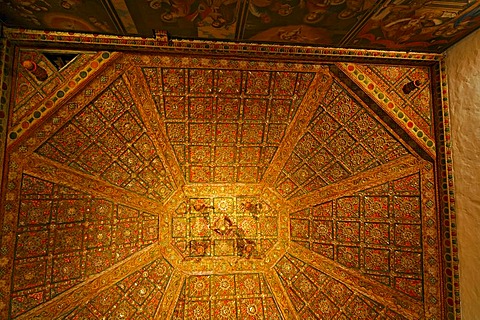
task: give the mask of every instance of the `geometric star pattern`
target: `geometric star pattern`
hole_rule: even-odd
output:
[[[4,209],[0,262],[0,303],[0,315],[6,319],[60,318],[69,319],[294,319],[393,319],[442,318],[442,255],[440,249],[438,204],[435,160],[418,154],[416,144],[399,125],[393,127],[381,108],[371,106],[337,74],[343,70],[329,62],[281,62],[257,60],[248,61],[211,57],[184,57],[127,53],[103,54],[110,58],[93,78],[84,80],[63,103],[54,104],[49,114],[21,133],[19,140],[10,135],[5,172]]]

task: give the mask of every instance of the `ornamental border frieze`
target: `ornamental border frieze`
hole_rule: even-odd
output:
[[[307,61],[329,59],[343,60],[348,59],[353,60],[364,59],[391,61],[429,62],[441,60],[442,54],[416,52],[336,48],[324,47],[264,44],[237,42],[198,40],[185,40],[169,39],[165,31],[157,31],[155,38],[149,38],[129,36],[118,36],[62,32],[29,30],[25,29],[5,28],[4,32],[8,39],[18,45],[31,44],[67,47],[75,47],[79,46],[83,48],[107,50],[122,50],[155,51],[165,53],[201,54],[234,55],[248,57],[257,57],[261,55],[268,58],[300,60]]]
[[[80,71],[67,85],[65,88],[61,88],[51,94],[51,98],[40,104],[31,116],[34,120],[36,124],[23,129],[20,124],[20,128],[16,128],[10,133],[7,147],[7,151],[11,152],[17,148],[22,154],[27,154],[33,151],[57,130],[61,127],[74,115],[90,102],[124,72],[125,62],[116,61],[123,55],[118,53],[113,54],[114,59],[106,60],[101,66],[97,61],[99,73],[87,64],[86,69],[90,68],[90,73],[95,75],[102,74],[92,79],[84,80],[88,75],[85,70]],[[32,128],[39,127],[32,136]],[[38,111],[40,113],[38,117],[34,114]],[[82,78],[82,72],[86,73]],[[111,53],[107,53],[109,58]]]

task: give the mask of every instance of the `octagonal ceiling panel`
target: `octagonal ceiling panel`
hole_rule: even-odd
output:
[[[8,310],[1,308],[4,319],[128,317],[138,319],[191,319],[198,314],[204,318],[268,319],[313,318],[363,319],[441,318],[442,285],[433,163],[417,155],[402,126],[390,127],[391,122],[372,105],[366,103],[332,65],[153,55],[119,54],[83,83],[72,81],[67,101],[57,103],[41,102],[52,107],[9,141],[3,236],[2,289],[8,292]],[[51,92],[58,98],[62,86]]]
[[[266,253],[276,243],[278,234],[278,212],[257,196],[222,196],[212,197],[189,198],[178,206],[172,217],[172,243],[176,249],[180,251],[184,259],[191,259],[209,257],[238,257],[250,259],[262,259]]]

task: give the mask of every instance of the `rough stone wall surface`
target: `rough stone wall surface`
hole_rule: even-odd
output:
[[[480,30],[477,31],[447,51],[446,63],[449,89],[453,146],[454,176],[455,184],[459,254],[460,294],[462,319],[471,320],[480,319],[480,166]]]

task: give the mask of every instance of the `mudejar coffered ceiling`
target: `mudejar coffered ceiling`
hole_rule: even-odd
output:
[[[0,263],[1,317],[7,319],[442,319],[456,315],[456,264],[452,264],[449,218],[447,169],[441,164],[449,160],[443,128],[448,127],[441,73],[437,55],[423,55],[413,59],[383,52],[383,63],[355,58],[339,59],[336,55],[323,59],[268,58],[261,46],[229,47],[229,57],[208,53],[213,43],[203,43],[204,54],[179,54],[177,49],[167,52],[60,51],[17,47],[3,54],[13,61],[13,75],[3,92],[11,92],[8,118],[2,199],[4,208]],[[62,58],[67,53],[72,60],[60,68],[51,55]],[[36,70],[29,69],[25,61],[35,62]],[[37,34],[38,42],[50,34]],[[69,34],[56,34],[60,38],[68,40]],[[281,47],[272,47],[282,56]]]
[[[2,26],[0,125],[2,169],[0,267],[0,319],[460,319],[456,235],[448,99],[443,57],[440,53],[479,27],[479,1],[259,0],[242,1],[96,0],[0,0]]]

